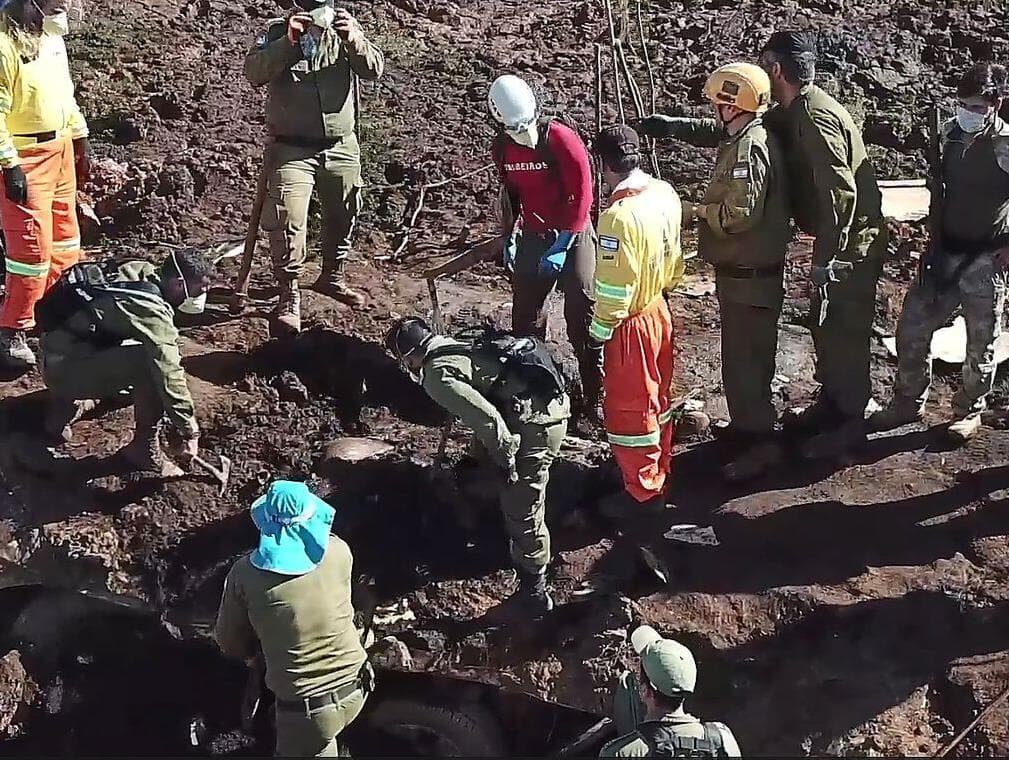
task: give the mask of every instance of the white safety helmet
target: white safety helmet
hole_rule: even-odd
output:
[[[535,96],[529,84],[517,76],[509,74],[498,77],[491,85],[488,96],[489,109],[492,115],[504,128],[509,135],[521,142],[526,143],[529,135],[535,131],[537,116],[537,105]]]

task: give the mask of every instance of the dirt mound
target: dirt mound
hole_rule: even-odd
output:
[[[447,677],[467,730],[485,719],[464,680],[604,713],[612,677],[626,662],[627,603],[617,594],[583,598],[584,581],[607,575],[661,627],[692,645],[702,667],[696,711],[733,725],[747,754],[934,753],[994,697],[1009,672],[1004,640],[1009,574],[1004,494],[1009,436],[987,430],[968,449],[945,451],[940,428],[914,428],[878,438],[840,469],[799,464],[744,489],[726,489],[716,472],[725,450],[705,436],[680,448],[669,512],[650,527],[653,550],[670,574],[663,585],[594,513],[593,502],[619,485],[603,444],[574,438],[557,468],[548,504],[558,559],[551,578],[562,606],[545,624],[492,628],[484,617],[513,587],[492,477],[468,464],[463,431],[449,437],[447,462],[435,462],[444,415],[383,351],[379,339],[393,314],[427,311],[426,293],[414,270],[489,226],[495,178],[486,168],[491,131],[485,104],[487,84],[500,72],[519,71],[537,83],[546,111],[564,114],[592,131],[595,45],[607,38],[599,2],[391,1],[348,4],[388,56],[388,75],[363,87],[365,171],[370,188],[351,280],[369,295],[368,306],[352,311],[314,293],[305,293],[305,334],[290,342],[266,342],[272,282],[261,251],[250,312],[236,319],[217,301],[203,317],[181,320],[185,361],[207,449],[233,459],[232,482],[223,498],[203,475],[168,483],[131,479],[107,457],[128,439],[132,412],[116,402],[76,427],[74,440],[51,462],[36,434],[45,399],[37,373],[0,387],[0,586],[39,583],[122,593],[148,604],[154,616],[70,627],[56,662],[9,654],[0,661],[0,730],[20,724],[37,680],[49,711],[27,743],[3,745],[2,753],[132,753],[152,744],[183,754],[213,735],[217,754],[249,752],[235,715],[242,675],[202,644],[227,568],[255,539],[246,507],[273,477],[304,479],[338,507],[338,528],[350,541],[375,614],[380,662],[396,670],[431,670]],[[278,7],[266,0],[237,5],[191,0],[118,4],[93,0],[84,29],[69,40],[78,90],[100,156],[89,192],[102,229],[101,252],[154,256],[153,242],[200,244],[242,237],[260,160],[264,95],[244,83],[241,58]],[[860,117],[882,176],[921,175],[925,111],[936,98],[948,100],[960,71],[972,61],[1009,54],[1007,8],[986,2],[743,2],[649,0],[644,7],[660,110],[704,115],[699,92],[708,70],[735,58],[750,58],[773,28],[808,24],[820,30],[822,80]],[[709,290],[676,299],[679,390],[696,392],[714,419],[726,414],[719,373],[717,305]],[[774,397],[780,410],[807,403],[815,385],[805,313],[809,240],[799,239],[791,251]],[[510,292],[490,264],[439,286],[446,318],[452,326],[508,320]],[[515,754],[562,744],[555,712],[489,701],[482,712],[512,718]],[[901,228],[877,305],[877,332],[891,331],[911,271],[914,228]],[[691,198],[709,175],[712,152],[663,144],[660,153],[663,173]],[[1009,753],[1004,705],[961,746],[962,755]],[[720,542],[716,547],[690,547],[662,538],[673,524],[711,525]],[[400,261],[390,261],[423,183],[465,175],[428,192]],[[644,83],[633,5],[618,14],[638,81]],[[894,371],[884,347],[874,341],[873,384],[882,399]],[[942,422],[955,375],[940,371],[930,422]],[[349,456],[334,440],[370,438],[381,456]],[[391,670],[383,674],[398,695],[430,693]],[[166,683],[164,721],[144,682]],[[607,72],[604,119],[616,119],[614,92]],[[563,344],[558,305],[552,302],[550,333]],[[431,712],[444,724],[444,705],[431,702]],[[124,711],[121,693],[138,700]]]

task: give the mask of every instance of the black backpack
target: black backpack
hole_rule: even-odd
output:
[[[514,400],[501,394],[501,389],[510,378],[526,388],[529,396],[545,403],[564,394],[567,387],[567,382],[562,368],[554,358],[546,344],[535,337],[518,337],[508,332],[489,328],[472,328],[455,335],[456,339],[470,345],[467,353],[486,362],[499,365],[501,369],[487,395],[497,405],[510,406]],[[442,351],[435,351],[434,355],[460,353],[460,349],[449,347]]]
[[[671,726],[660,723],[643,723],[638,728],[638,733],[648,746],[648,756],[661,757],[715,758],[724,756],[724,749],[721,732],[714,723],[702,723],[704,734],[703,738],[679,736]]]
[[[94,302],[98,297],[118,293],[125,295],[136,293],[163,298],[160,289],[152,283],[140,281],[121,281],[117,279],[117,266],[113,261],[102,264],[87,262],[74,265],[65,271],[35,306],[36,322],[43,333],[65,326],[69,319],[79,312],[84,311],[89,315],[92,328],[87,338],[100,339],[98,332],[98,317],[94,310]]]

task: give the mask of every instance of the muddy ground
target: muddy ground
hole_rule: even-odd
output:
[[[933,754],[997,694],[1009,676],[1009,559],[1006,496],[1009,436],[987,429],[966,450],[945,451],[940,430],[956,373],[945,367],[925,425],[874,440],[850,463],[818,468],[796,459],[784,471],[743,489],[726,489],[718,480],[719,444],[701,438],[681,445],[668,516],[649,528],[653,546],[672,571],[664,588],[644,573],[627,573],[612,532],[593,520],[591,503],[615,484],[602,447],[576,443],[555,477],[550,500],[558,554],[554,581],[563,605],[545,624],[488,630],[481,617],[511,589],[506,554],[490,493],[476,474],[433,466],[442,416],[375,343],[393,315],[428,309],[417,270],[488,227],[492,179],[487,171],[430,192],[403,254],[393,259],[418,183],[470,173],[485,165],[490,131],[483,103],[488,82],[501,71],[520,70],[540,84],[548,107],[593,128],[593,46],[606,27],[596,2],[347,2],[388,56],[387,76],[363,87],[366,172],[371,189],[351,279],[371,297],[368,307],[351,312],[312,292],[306,296],[306,335],[284,345],[266,341],[270,276],[260,249],[251,312],[237,319],[220,307],[184,325],[183,348],[208,452],[227,454],[235,465],[225,496],[201,476],[166,484],[127,478],[106,458],[129,438],[132,412],[120,407],[81,424],[55,466],[46,466],[37,431],[45,393],[35,372],[0,385],[0,564],[4,586],[38,582],[128,595],[161,612],[183,639],[206,629],[227,565],[254,540],[245,509],[271,477],[307,478],[340,508],[340,525],[379,599],[416,617],[381,629],[407,645],[416,667],[431,667],[589,710],[605,711],[608,685],[626,654],[626,603],[616,597],[579,601],[570,594],[588,575],[614,569],[651,620],[693,646],[702,667],[696,712],[730,723],[747,754]],[[102,157],[91,192],[102,227],[90,231],[95,254],[162,256],[155,243],[212,244],[243,236],[262,143],[262,98],[241,77],[241,58],[276,7],[266,0],[238,5],[196,0],[92,1],[86,23],[71,40],[78,91]],[[924,113],[934,99],[949,101],[958,71],[976,59],[1009,54],[1007,11],[994,2],[653,2],[645,4],[660,109],[699,114],[700,86],[712,66],[753,53],[775,25],[808,23],[823,31],[823,79],[861,117],[882,177],[921,173]],[[132,751],[155,735],[174,749],[179,727],[157,724],[170,703],[223,729],[235,724],[233,697],[242,675],[203,647],[177,649],[163,627],[122,639],[84,630],[69,663],[46,658],[23,593],[7,590],[1,616],[10,653],[0,659],[0,732],[19,739],[0,752],[15,755],[32,745],[33,714],[70,724],[59,750],[69,755]],[[678,388],[698,391],[712,416],[724,414],[717,360],[718,318],[713,295],[677,298]],[[776,386],[780,410],[807,404],[814,390],[802,279],[809,241],[798,240],[792,255]],[[443,284],[441,294],[453,326],[506,318],[510,291],[492,266]],[[914,258],[913,230],[900,229],[877,305],[877,331],[891,333]],[[710,152],[663,145],[662,171],[690,198],[712,165]],[[959,755],[1009,753],[1009,710],[1003,705],[960,745]],[[395,445],[394,453],[350,466],[326,457],[327,445],[344,435],[369,435]],[[711,524],[722,542],[716,548],[683,547],[661,538],[672,523]],[[893,363],[876,340],[873,373],[877,398],[886,399]],[[121,680],[88,678],[89,668],[126,662]],[[616,115],[608,71],[603,103],[607,122]],[[402,647],[385,640],[379,658],[392,665]],[[466,441],[457,429],[449,451],[458,460]],[[139,642],[169,653],[152,663]],[[551,335],[563,341],[557,309]],[[648,77],[632,55],[639,82]]]

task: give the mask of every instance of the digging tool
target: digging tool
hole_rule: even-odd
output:
[[[248,299],[248,289],[252,265],[259,234],[262,212],[265,202],[268,186],[268,173],[265,163],[260,170],[245,241],[239,273],[236,280],[234,298],[231,308],[233,313],[239,313],[243,310]]]
[[[616,733],[614,723],[612,719],[604,717],[583,732],[553,754],[554,757],[574,757],[583,756],[587,749]]]
[[[937,754],[937,757],[946,757],[953,751],[972,730],[998,706],[1009,697],[1009,687],[1007,687],[983,710],[976,716],[966,728],[962,731],[945,747]]]
[[[197,455],[192,457],[191,461],[195,463],[211,474],[220,484],[220,488],[219,495],[223,495],[229,482],[231,467],[231,460],[224,455],[220,455],[220,468],[216,467]]]
[[[427,271],[424,276],[430,280],[458,273],[482,261],[490,260],[498,251],[497,245],[501,243],[503,239],[501,235],[493,235],[479,241],[466,250],[435,267]]]
[[[445,334],[445,325],[442,316],[435,278],[428,277],[427,280],[428,290],[432,305],[432,325],[436,333],[441,334]]]

